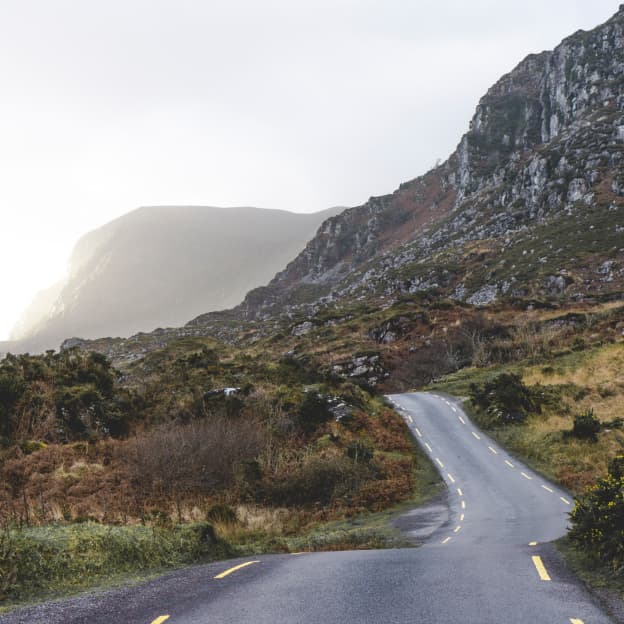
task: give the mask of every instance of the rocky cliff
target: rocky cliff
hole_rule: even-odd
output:
[[[494,85],[480,101],[468,130],[448,160],[423,176],[402,185],[392,194],[376,198],[327,220],[302,253],[266,287],[250,292],[240,312],[248,319],[266,318],[284,309],[342,297],[381,294],[388,297],[407,291],[438,289],[445,295],[482,305],[506,297],[582,297],[621,292],[624,282],[624,4],[613,18],[590,32],[580,31],[565,39],[555,50],[529,56]]]

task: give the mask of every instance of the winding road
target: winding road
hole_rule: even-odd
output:
[[[548,482],[508,454],[472,424],[455,400],[438,394],[418,393],[389,396],[442,475],[448,487],[448,510],[443,521],[418,549],[362,551],[267,556],[186,568],[139,586],[112,590],[19,610],[0,618],[5,624],[142,624],[341,623],[496,624],[606,624],[612,621],[566,568],[549,541],[564,535],[572,502],[570,495]]]

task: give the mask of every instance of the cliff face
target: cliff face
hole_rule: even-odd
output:
[[[500,79],[480,101],[467,133],[447,161],[423,176],[401,185],[393,194],[375,198],[326,221],[301,254],[266,287],[250,292],[240,311],[247,319],[264,318],[288,309],[324,299],[374,292],[391,296],[399,292],[439,288],[445,295],[483,304],[505,296],[582,296],[621,290],[624,286],[622,250],[624,243],[624,4],[613,18],[590,32],[579,31],[566,39],[554,50],[526,57],[514,70]]]

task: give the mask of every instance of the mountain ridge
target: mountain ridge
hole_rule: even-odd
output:
[[[86,234],[76,243],[66,281],[52,289],[52,299],[44,293],[39,295],[43,308],[37,300],[22,316],[23,322],[11,336],[11,348],[34,350],[57,347],[66,337],[78,335],[89,338],[111,335],[128,336],[137,331],[182,324],[201,312],[231,307],[239,303],[249,289],[267,280],[302,248],[326,216],[336,213],[340,208],[332,208],[318,213],[300,214],[286,211],[246,207],[224,208],[201,206],[145,206],[126,214]]]

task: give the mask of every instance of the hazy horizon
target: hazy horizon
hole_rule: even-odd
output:
[[[5,214],[0,256],[5,295],[0,314],[0,339],[5,339],[34,294],[62,277],[72,247],[81,235],[142,205],[256,206],[304,213],[360,204],[370,196],[391,192],[398,184],[425,172],[440,158],[445,159],[466,130],[476,104],[488,87],[530,53],[552,48],[576,30],[594,28],[616,12],[619,2],[552,1],[545,6],[537,1],[500,3],[486,0],[412,3],[344,0],[308,2],[228,2],[112,0],[105,4],[67,0],[20,2],[9,0],[0,6],[0,57],[4,86],[0,109],[2,185],[0,195]]]

